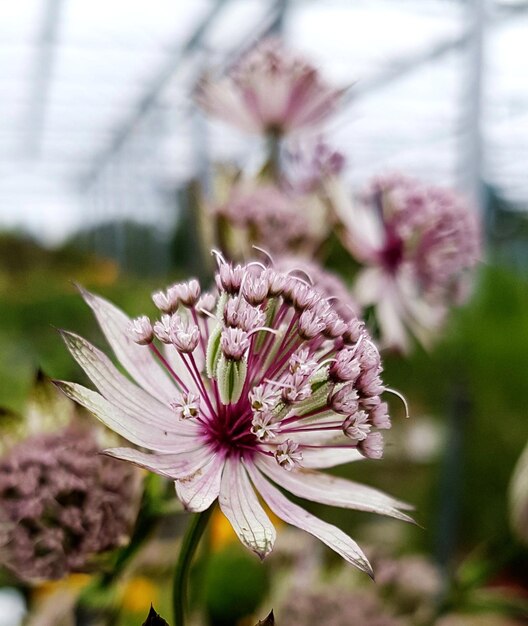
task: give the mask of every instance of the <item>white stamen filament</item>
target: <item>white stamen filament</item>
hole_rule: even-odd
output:
[[[384,387],[386,388],[383,390],[394,395],[399,398],[404,406],[405,410],[405,417],[408,418],[410,417],[409,408],[408,404],[404,396],[399,392],[398,391],[388,387]]]

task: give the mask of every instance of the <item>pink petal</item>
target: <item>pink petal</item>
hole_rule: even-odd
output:
[[[197,471],[203,466],[208,463],[212,456],[212,452],[204,446],[200,448],[196,448],[176,454],[152,454],[146,453],[130,448],[113,448],[104,450],[104,454],[120,460],[127,461],[153,472],[174,480],[175,479],[187,476]]]
[[[243,544],[258,555],[262,559],[266,557],[272,549],[276,538],[276,530],[260,504],[248,478],[246,471],[239,459],[231,458],[226,461],[222,479],[219,497],[219,504],[222,511],[228,519],[239,538]]]
[[[247,105],[241,97],[239,92],[234,88],[229,79],[216,81],[206,78],[201,81],[195,97],[199,105],[207,112],[228,123],[232,124],[242,130],[251,133],[258,133],[262,131],[262,127],[253,111]]]
[[[274,460],[262,458],[258,460],[257,465],[268,477],[295,495],[306,499],[325,504],[381,514],[409,522],[413,521],[410,517],[400,512],[397,508],[410,508],[405,504],[392,498],[382,492],[364,485],[330,475],[308,470],[300,470],[288,472],[281,468]]]
[[[143,388],[163,401],[168,402],[173,399],[176,388],[173,382],[154,359],[148,347],[138,345],[130,338],[128,329],[130,320],[122,311],[106,300],[83,289],[80,291],[88,305],[92,308],[100,326],[120,363]]]
[[[121,374],[106,355],[81,337],[72,333],[61,331],[62,336],[73,357],[81,366],[105,398],[139,420],[159,427],[164,430],[169,429],[175,432],[192,435],[196,434],[196,426],[192,423],[177,422],[173,411],[133,383]]]
[[[355,461],[364,460],[364,457],[355,448],[351,447],[341,448],[328,445],[320,448],[314,448],[302,447],[303,458],[302,465],[306,468],[318,469],[329,468]]]
[[[286,522],[295,526],[317,537],[346,560],[373,577],[372,569],[366,557],[356,543],[351,538],[338,528],[321,520],[290,501],[282,495],[280,491],[271,485],[258,470],[250,466],[246,465],[249,474],[253,483],[270,508],[275,514]]]
[[[160,452],[176,452],[183,441],[193,441],[194,438],[185,436],[170,430],[164,430],[140,420],[112,404],[96,392],[77,384],[64,381],[54,381],[57,387],[61,389],[66,395],[86,408],[108,427],[129,441],[139,446]]]
[[[200,512],[206,510],[214,501],[219,496],[222,473],[225,461],[224,457],[216,453],[211,460],[203,467],[190,475],[181,478],[175,481],[175,486],[177,495],[184,505],[187,510],[194,512]]]

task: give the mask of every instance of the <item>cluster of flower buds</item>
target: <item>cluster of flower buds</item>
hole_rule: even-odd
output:
[[[327,298],[331,300],[333,309],[344,321],[349,321],[355,318],[359,318],[361,314],[361,308],[356,301],[351,293],[350,289],[339,276],[329,271],[324,269],[317,263],[300,256],[289,256],[278,257],[275,264],[276,268],[282,271],[294,273],[301,277],[306,277],[313,285],[318,290]]]
[[[152,324],[145,316],[132,321],[129,334],[136,343],[150,345],[181,388],[170,405],[180,419],[197,420],[204,437],[212,446],[274,456],[280,466],[289,469],[302,463],[303,456],[320,448],[352,448],[369,458],[381,458],[384,440],[378,430],[390,427],[386,403],[379,398],[385,389],[380,377],[381,367],[379,354],[363,325],[350,307],[345,318],[337,313],[334,300],[295,272],[287,273],[256,263],[232,266],[221,259],[216,277],[217,295],[208,294],[201,297],[198,283],[193,280],[154,294],[153,298],[161,313],[161,318]],[[166,347],[164,356],[154,344],[155,338]],[[179,368],[171,362],[179,359]]]

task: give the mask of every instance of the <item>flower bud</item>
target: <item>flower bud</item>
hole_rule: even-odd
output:
[[[372,432],[363,440],[358,443],[358,450],[367,458],[374,459],[378,459],[382,458],[384,446],[382,433],[377,432]]]
[[[235,360],[221,355],[217,368],[217,376],[220,398],[223,404],[236,403],[240,398],[244,385],[247,373],[247,365],[245,360]]]
[[[364,441],[370,433],[371,429],[369,422],[369,417],[365,411],[359,411],[354,414],[347,417],[343,423],[343,431],[346,436],[357,441]]]
[[[152,324],[147,316],[142,316],[132,320],[130,327],[130,331],[133,341],[141,345],[147,345],[152,343],[154,335]]]

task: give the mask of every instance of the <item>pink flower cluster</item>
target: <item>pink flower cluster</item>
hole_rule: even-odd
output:
[[[299,202],[296,198],[289,195],[273,184],[249,185],[238,184],[234,186],[226,203],[216,209],[217,214],[225,218],[230,225],[244,230],[244,240],[250,239],[254,244],[264,246],[270,253],[275,254],[294,249],[300,243],[305,243],[313,238],[310,222],[300,210]]]
[[[98,454],[98,445],[92,433],[85,429],[70,427],[59,432],[31,437],[16,445],[0,462],[0,535],[2,563],[22,579],[31,581],[59,579],[74,571],[84,570],[95,555],[120,546],[128,537],[136,510],[138,483],[133,470]]]
[[[377,459],[383,455],[383,439],[379,430],[391,427],[386,404],[379,397],[386,389],[382,381],[380,356],[361,322],[352,315],[346,320],[338,314],[331,299],[299,277],[256,263],[232,266],[219,257],[215,293],[202,293],[196,280],[176,285],[153,296],[162,316],[152,324],[146,316],[131,322],[123,313],[101,298],[84,293],[120,362],[139,384],[126,379],[102,352],[74,334],[64,333],[68,348],[98,388],[101,394],[72,383],[57,383],[66,394],[90,410],[108,426],[146,452],[133,448],[110,449],[107,454],[139,465],[174,480],[178,497],[190,511],[203,511],[216,500],[243,543],[264,558],[273,547],[275,531],[256,494],[255,489],[278,517],[315,535],[348,560],[369,573],[369,563],[355,542],[340,530],[316,518],[288,500],[272,482],[299,496],[319,502],[410,519],[398,510],[404,505],[373,489],[313,470],[366,458]]]

